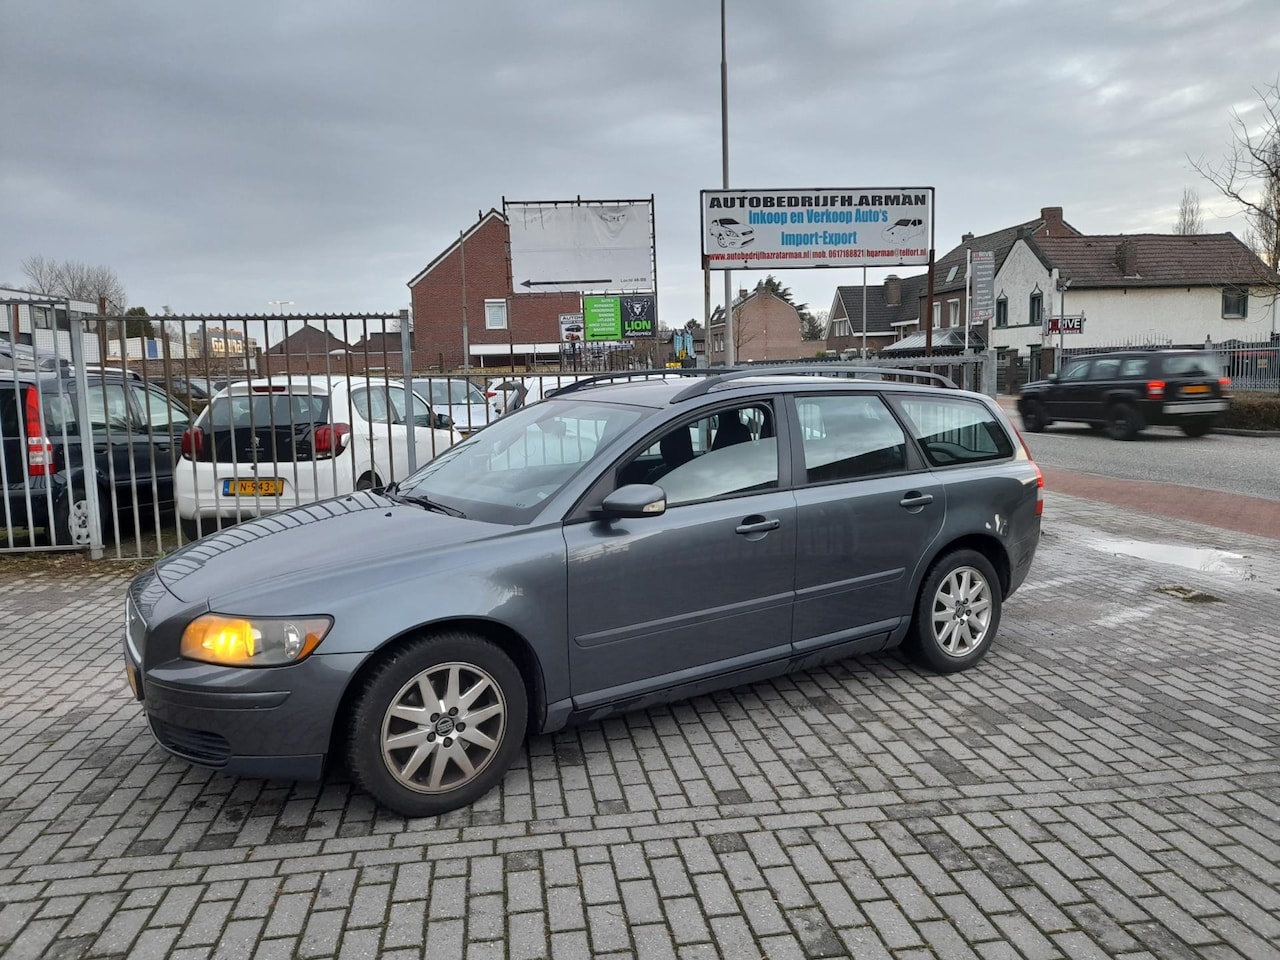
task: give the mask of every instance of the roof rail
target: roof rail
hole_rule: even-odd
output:
[[[724,367],[719,370],[703,368],[670,368],[668,369],[656,369],[617,371],[571,381],[550,391],[544,391],[543,397],[559,396],[594,385],[620,380],[643,379],[657,377],[663,378],[673,376],[713,376],[723,371]]]
[[[946,388],[958,389],[957,385],[947,377],[933,373],[900,368],[824,362],[823,363],[744,367],[706,371],[714,375],[698,383],[691,384],[671,398],[671,404],[706,394],[714,387],[732,380],[758,376],[832,374],[844,375],[852,379],[868,379],[881,380],[894,377],[910,378],[933,383]]]

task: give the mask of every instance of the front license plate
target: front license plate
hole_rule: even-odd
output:
[[[284,480],[277,478],[268,479],[230,479],[222,481],[222,495],[239,497],[250,496],[280,496],[284,491]]]
[[[141,685],[137,670],[132,663],[126,662],[125,666],[127,681],[135,699],[142,700]]]
[[[1195,385],[1182,388],[1182,395],[1199,395],[1208,394],[1210,391],[1210,387],[1206,385]]]

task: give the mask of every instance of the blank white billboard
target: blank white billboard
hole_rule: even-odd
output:
[[[513,292],[574,292],[591,291],[612,292],[653,291],[654,253],[652,203],[648,201],[613,204],[595,201],[576,203],[522,203],[504,204],[510,235]]]

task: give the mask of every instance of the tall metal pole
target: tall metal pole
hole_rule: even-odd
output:
[[[865,360],[867,355],[867,269],[864,265],[863,270],[862,299],[862,342],[860,359]]]
[[[469,336],[467,309],[467,295],[465,257],[465,231],[460,230],[461,287],[462,325],[462,361],[461,368],[465,370],[470,369]]]
[[[721,98],[722,142],[722,186],[726,191],[729,187],[728,118],[727,75],[726,8],[725,0],[720,2],[721,49]],[[731,271],[726,269],[724,273],[725,361],[727,368],[736,365],[736,352],[734,340],[734,322],[731,299],[732,288]]]

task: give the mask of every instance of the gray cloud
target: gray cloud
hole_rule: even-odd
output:
[[[0,120],[6,133],[0,171],[5,230],[0,231],[0,281],[20,279],[19,261],[32,253],[112,265],[138,304],[190,312],[263,311],[269,298],[294,299],[297,310],[394,309],[408,301],[404,284],[482,210],[508,199],[656,197],[661,311],[668,323],[702,315],[697,193],[720,182],[718,5],[710,0],[476,2],[465,4],[293,0],[194,7],[155,0],[84,4],[55,0],[9,0],[0,41]],[[1072,224],[1091,232],[1168,230],[1184,185],[1200,189],[1209,228],[1243,230],[1189,168],[1185,155],[1218,157],[1227,146],[1229,109],[1250,103],[1253,87],[1273,81],[1280,58],[1280,8],[1271,0],[1241,0],[1209,6],[1188,2],[964,3],[729,0],[731,182],[742,187],[936,185],[939,248],[946,249],[966,230],[982,232],[1031,218],[1045,205],[1063,205]],[[835,283],[858,281],[857,271],[792,271],[783,280],[817,308],[829,305]]]

